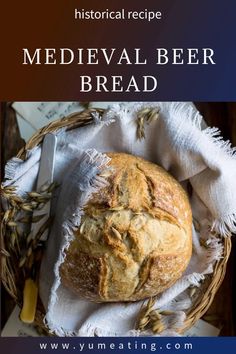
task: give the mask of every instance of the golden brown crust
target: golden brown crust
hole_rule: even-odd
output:
[[[164,170],[158,166],[135,156],[121,153],[107,153],[111,158],[108,170],[102,171],[101,176],[109,182],[107,186],[95,193],[93,195],[85,207],[80,228],[75,235],[75,239],[68,249],[66,259],[61,268],[62,281],[80,295],[95,301],[133,301],[156,295],[172,285],[180,277],[186,268],[191,256],[192,245],[191,232],[192,219],[190,206],[186,193],[175,179]]]

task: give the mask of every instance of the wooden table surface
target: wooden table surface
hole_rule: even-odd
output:
[[[235,287],[236,279],[235,273],[236,265],[235,259],[236,253],[235,241],[233,237],[233,245],[231,255],[228,264],[225,278],[209,310],[204,318],[214,324],[220,326],[221,330],[220,335],[225,336],[236,336],[236,307],[233,301],[234,297],[236,300],[236,291]],[[224,139],[228,139],[232,142],[232,146],[236,146],[236,103],[201,103],[195,103],[197,107],[202,114],[205,120],[209,126],[217,126],[221,131]],[[24,140],[20,136],[14,112],[9,104],[2,103],[1,107],[1,175],[3,178],[3,167],[8,159],[14,156],[24,144]],[[13,305],[12,301],[2,288],[2,294],[1,298],[2,304],[2,327],[8,317]]]

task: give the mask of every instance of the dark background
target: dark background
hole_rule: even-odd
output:
[[[215,297],[214,301],[209,309],[203,319],[221,328],[221,336],[236,336],[236,324],[235,303],[233,300],[236,296],[236,291],[235,287],[236,279],[235,269],[236,265],[236,248],[234,236],[232,237],[233,246],[231,255],[228,263],[226,275],[224,281]],[[205,120],[209,126],[217,126],[221,131],[224,139],[230,139],[233,146],[236,146],[236,102],[226,103],[216,102],[218,103],[195,102],[197,107],[203,115]],[[13,109],[11,109],[10,104],[3,103],[1,106],[1,133],[2,141],[1,148],[2,168],[8,159],[16,155],[20,148],[24,145],[24,141],[20,137]],[[2,326],[3,326],[10,313],[14,304],[2,288]],[[3,174],[3,167],[2,169],[2,176]]]
[[[143,1],[128,0],[49,0],[42,0],[36,3],[29,0],[19,1],[2,1],[0,15],[0,31],[1,35],[0,48],[0,75],[1,79],[0,96],[0,101],[41,101],[45,100],[104,101],[136,100],[149,101],[175,100],[206,101],[236,101],[236,72],[235,68],[236,58],[235,23],[236,4],[235,0],[150,0]],[[35,48],[62,48],[66,47],[74,49],[81,48],[114,48],[121,49],[126,48],[129,52],[136,48],[141,48],[148,60],[148,65],[107,65],[102,62],[100,65],[47,65],[22,65],[23,58],[22,47],[34,52]],[[79,86],[79,75],[88,75],[93,77],[97,75],[122,75],[126,87],[131,75],[135,76],[139,81],[143,75],[152,75],[158,77],[158,91],[149,93],[96,93],[94,88],[90,93],[81,93]],[[215,52],[216,65],[155,65],[155,49],[161,47],[168,48],[212,48]],[[150,22],[139,20],[118,21],[106,20],[74,20],[74,8],[83,8],[87,10],[119,10],[123,7],[127,10],[142,10],[163,11],[163,20]]]

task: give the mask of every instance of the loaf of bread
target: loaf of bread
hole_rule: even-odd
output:
[[[156,295],[168,288],[179,279],[189,263],[192,250],[192,215],[187,195],[178,182],[162,168],[139,157],[121,153],[107,153],[111,160],[107,169],[101,172],[101,176],[107,180],[108,185],[92,195],[90,199],[84,208],[84,214],[79,228],[75,233],[75,238],[71,243],[66,253],[66,258],[60,269],[62,282],[81,297],[97,302],[135,301]]]

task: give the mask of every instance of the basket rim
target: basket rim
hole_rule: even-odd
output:
[[[99,113],[101,118],[106,109],[98,108],[92,108],[88,109],[84,109],[83,111],[73,113],[67,116],[65,116],[52,122],[36,131],[32,136],[26,143],[25,146],[20,149],[16,157],[23,159],[25,158],[26,151],[31,149],[35,147],[41,143],[44,137],[48,133],[54,133],[63,128],[67,128],[66,131],[81,127],[87,125],[92,124],[93,120],[91,113]]]
[[[224,256],[215,264],[213,273],[209,276],[210,280],[202,297],[199,298],[200,301],[187,312],[185,321],[183,327],[179,330],[179,334],[184,332],[195,324],[197,320],[201,318],[208,309],[213,301],[216,293],[223,281],[226,271],[227,264],[231,250],[231,241],[230,237],[226,237],[223,239],[224,247]],[[79,112],[76,112],[52,122],[38,130],[28,141],[23,148],[21,148],[16,156],[21,159],[25,160],[27,151],[39,145],[47,133],[54,133],[63,128],[67,131],[88,125],[93,122],[93,117],[91,113],[99,112],[101,120],[105,109],[97,108],[89,108]],[[42,320],[43,312],[37,308],[37,315],[40,319],[35,321],[38,326],[44,329],[46,328]],[[17,294],[15,297],[10,292],[10,296],[18,303]],[[1,238],[5,238],[3,234]]]

